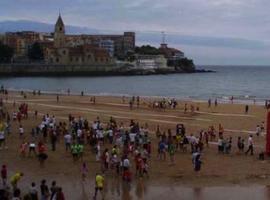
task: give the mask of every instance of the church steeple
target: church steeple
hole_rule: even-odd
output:
[[[59,14],[57,21],[55,25],[55,32],[58,32],[56,31],[61,32],[65,32],[65,26],[60,13]]]
[[[63,47],[65,43],[65,26],[60,13],[59,12],[59,16],[55,25],[54,38],[54,46],[58,48],[61,47]]]

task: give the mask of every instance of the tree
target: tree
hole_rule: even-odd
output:
[[[173,67],[175,67],[176,70],[180,70],[186,72],[193,72],[197,69],[195,69],[195,64],[194,66],[193,60],[186,58],[181,58],[183,59],[173,60],[167,60],[167,65]]]
[[[145,55],[159,55],[160,53],[159,49],[158,49],[155,47],[148,45],[144,45],[140,47],[136,47],[135,49],[135,53]]]
[[[35,42],[34,44],[29,47],[28,52],[28,58],[31,60],[35,61],[42,60],[44,59],[44,55],[43,50],[40,44],[41,43]]]
[[[126,60],[130,62],[133,62],[135,59],[135,55],[133,51],[128,51],[126,54]]]
[[[11,62],[12,56],[13,58],[14,50],[14,49],[10,47],[9,46],[4,44],[0,42],[0,63],[6,63]]]

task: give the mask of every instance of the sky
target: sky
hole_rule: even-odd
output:
[[[60,9],[65,24],[80,26],[104,30],[117,31],[134,31],[138,33],[138,45],[145,43],[149,43],[157,46],[161,40],[161,31],[166,32],[166,41],[169,45],[180,49],[197,64],[222,65],[270,65],[270,0],[132,0],[22,0],[0,0],[0,21],[9,20],[30,20],[48,23],[55,23],[57,17]],[[150,40],[140,37],[140,33],[147,33]]]

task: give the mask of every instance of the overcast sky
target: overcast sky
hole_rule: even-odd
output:
[[[170,46],[174,46],[179,48],[185,52],[187,56],[193,58],[196,64],[261,64],[270,65],[270,0],[132,0],[24,0],[0,0],[0,21],[25,19],[50,23],[55,23],[60,9],[65,24],[74,25],[107,30],[123,30],[141,32],[147,32],[151,36],[152,33],[164,31],[167,33],[167,40]],[[160,42],[155,40],[151,42],[156,45]]]

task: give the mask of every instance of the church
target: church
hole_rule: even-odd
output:
[[[70,65],[96,65],[113,64],[117,58],[124,58],[126,54],[130,51],[134,51],[135,47],[135,32],[126,32],[122,35],[70,35],[66,34],[65,30],[65,26],[60,13],[55,26],[53,37],[53,45],[46,48],[45,53],[45,62],[49,64]]]

